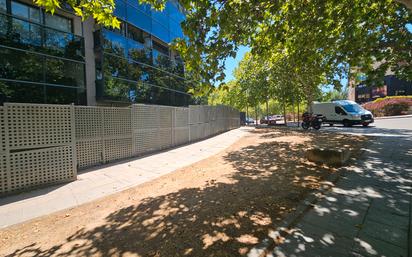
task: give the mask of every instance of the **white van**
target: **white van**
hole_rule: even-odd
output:
[[[347,127],[354,125],[359,125],[368,126],[369,124],[374,122],[374,118],[371,112],[367,111],[355,102],[347,100],[338,100],[340,101],[326,102],[322,103],[318,102],[314,102],[311,106],[311,110],[313,114],[320,114],[326,117],[325,118],[324,122],[329,124],[331,127],[334,124],[342,124]]]

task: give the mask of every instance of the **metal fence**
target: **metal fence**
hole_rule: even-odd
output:
[[[79,106],[67,105],[46,105],[6,103],[0,110],[0,195],[48,184],[65,182],[75,180],[77,175],[77,170],[135,156],[146,154],[195,141],[235,128],[239,127],[239,111],[226,106],[190,106],[188,108],[137,104],[127,108]]]

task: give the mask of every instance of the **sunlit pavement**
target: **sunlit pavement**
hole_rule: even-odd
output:
[[[319,201],[302,217],[298,220],[297,225],[291,227],[290,235],[286,237],[284,243],[269,252],[266,256],[374,256],[412,257],[412,241],[411,237],[412,153],[412,118],[403,118],[401,119],[393,119],[379,120],[370,128],[355,127],[351,128],[333,127],[327,127],[321,128],[330,131],[358,134],[373,136],[371,144],[367,146],[363,155],[351,166],[347,169],[331,191],[327,191]]]

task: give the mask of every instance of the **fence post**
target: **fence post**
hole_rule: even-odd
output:
[[[73,176],[76,180],[77,178],[77,158],[76,143],[76,139],[75,120],[75,113],[74,104],[71,104],[70,109],[71,116],[71,120],[70,125],[71,123],[71,133],[72,143],[71,141],[73,160],[73,169],[74,173]]]

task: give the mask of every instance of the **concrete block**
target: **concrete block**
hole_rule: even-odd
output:
[[[315,147],[308,150],[307,149],[306,156],[309,161],[311,161],[317,163],[325,164],[335,166],[342,166],[348,161],[351,154],[350,150],[346,149],[341,149],[323,148]]]

